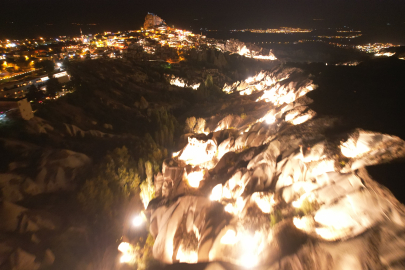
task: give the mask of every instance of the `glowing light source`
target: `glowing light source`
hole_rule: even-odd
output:
[[[274,115],[267,115],[265,118],[265,120],[267,124],[271,124],[275,122],[276,119]]]
[[[176,259],[179,260],[180,263],[197,263],[198,261],[198,254],[196,251],[190,250],[191,251],[186,250],[183,244],[181,244],[177,253]]]
[[[243,255],[240,259],[240,264],[244,266],[245,268],[249,268],[257,266],[258,262],[258,253],[259,243],[258,239],[261,235],[260,234],[256,232],[254,236],[253,236],[249,234],[243,234],[241,237],[241,242]]]
[[[204,176],[204,172],[202,171],[194,171],[196,172],[191,172],[191,173],[187,175],[187,179],[190,186],[194,188],[198,188],[201,180],[202,180]]]
[[[143,218],[139,215],[135,217],[134,217],[132,221],[133,226],[138,227],[142,225],[144,221],[143,222]]]
[[[259,192],[255,192],[257,193],[252,194],[251,199],[254,200],[257,205],[261,210],[264,213],[270,213],[275,202],[274,201],[274,194],[270,195],[264,194],[260,194]]]
[[[210,196],[210,200],[213,201],[219,201],[221,199],[222,195],[222,184],[219,184],[217,185],[213,188],[212,193]]]
[[[220,241],[223,244],[229,245],[233,245],[237,243],[239,240],[236,235],[236,232],[234,230],[230,229],[222,236],[222,237]]]
[[[249,253],[244,255],[243,255],[240,260],[241,264],[246,268],[251,268],[257,266],[258,262],[257,256],[255,254]]]
[[[188,138],[188,145],[184,149],[182,154],[177,158],[184,161],[189,164],[194,165],[198,165],[206,162],[211,161],[215,154],[217,148],[215,143],[213,140],[201,141],[194,138]]]
[[[123,263],[129,263],[127,264],[134,263],[135,261],[135,251],[132,245],[126,242],[122,242],[118,247],[118,250],[123,253],[121,257],[120,258],[120,262]]]

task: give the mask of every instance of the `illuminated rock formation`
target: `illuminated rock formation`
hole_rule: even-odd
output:
[[[405,157],[405,142],[398,137],[361,130],[356,130],[332,141],[326,137],[325,131],[334,124],[332,119],[318,117],[306,106],[312,101],[304,95],[316,88],[311,79],[302,70],[294,68],[278,68],[271,71],[264,71],[244,81],[224,86],[223,90],[229,94],[229,99],[236,104],[251,101],[254,105],[245,107],[244,115],[224,115],[222,119],[214,118],[207,119],[207,124],[213,132],[190,137],[186,146],[163,165],[164,183],[156,193],[161,194],[149,208],[152,232],[156,238],[153,250],[154,257],[166,263],[221,261],[247,267],[266,265],[271,269],[401,269],[401,263],[405,256],[405,209],[388,190],[371,179],[364,167]]]
[[[184,88],[184,87],[188,88],[192,88],[193,90],[197,90],[200,85],[200,83],[188,84],[184,79],[177,77],[176,78],[173,74],[170,80],[170,84],[173,85]]]
[[[217,48],[226,51],[250,58],[264,60],[277,60],[277,58],[273,53],[271,50],[265,49],[249,43],[245,43],[238,40],[232,39],[226,41],[225,45],[223,44],[217,44]]]
[[[144,27],[144,29],[152,29],[156,27],[163,26],[165,27],[166,25],[165,21],[158,16],[152,13],[148,13],[145,18]]]

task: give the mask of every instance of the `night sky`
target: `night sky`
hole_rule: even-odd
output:
[[[338,27],[349,26],[354,28],[369,29],[387,27],[405,29],[405,0],[315,0],[311,1],[299,0],[281,0],[277,1],[267,0],[223,1],[218,0],[192,1],[149,0],[139,1],[117,0],[113,1],[109,0],[2,0],[0,22],[0,38],[15,38],[43,36],[68,35],[77,34],[80,28],[86,33],[93,33],[104,30],[109,31],[139,29],[147,12],[152,12],[165,19],[168,24],[198,32],[200,28],[219,29],[268,28],[283,26],[317,28]],[[71,23],[79,23],[84,25],[78,26]]]

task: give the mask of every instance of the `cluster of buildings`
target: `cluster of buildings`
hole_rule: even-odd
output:
[[[248,31],[255,33],[279,33],[283,34],[296,33],[308,33],[313,31],[314,30],[310,29],[294,28],[290,27],[279,27],[281,28],[272,29],[268,29],[264,30],[260,29],[251,29]]]
[[[80,36],[74,37],[64,36],[60,36],[53,38],[46,38],[40,37],[35,39],[13,40],[0,40],[0,84],[6,80],[35,71],[36,63],[48,60],[53,62],[56,68],[66,58],[74,60],[105,58],[120,58],[127,56],[137,60],[162,60],[174,63],[178,62],[184,59],[184,54],[187,50],[196,49],[203,47],[208,47],[217,48],[225,45],[225,42],[207,38],[203,34],[198,34],[168,26],[163,19],[153,13],[148,13],[145,18],[145,22],[142,28],[138,30],[120,31],[114,33],[110,32],[106,32],[94,34],[83,34],[80,29]],[[278,33],[287,33],[306,32],[311,31],[310,29],[290,28],[284,27],[279,29],[268,29],[267,31]],[[257,31],[253,29],[248,31]],[[266,54],[265,58],[269,58]]]
[[[394,45],[390,43],[373,43],[375,44],[367,43],[369,44],[361,45],[357,45],[356,48],[361,51],[374,54],[377,56],[379,56],[381,50],[386,49],[392,47],[398,47],[401,45]]]
[[[279,33],[283,34],[296,33],[308,33],[314,31],[311,29],[294,28],[290,27],[279,27],[281,28],[267,29],[249,29],[235,30],[231,30],[231,32],[243,32],[262,33]]]
[[[73,54],[83,46],[77,40],[64,38],[46,39],[41,37],[36,39],[12,40],[0,40],[0,89],[3,89],[3,85],[6,83],[14,83],[31,78],[43,75],[46,72],[41,72],[40,64],[45,64],[45,60],[49,68],[49,64],[52,69],[60,69],[63,60]],[[0,94],[0,98],[4,95]]]
[[[357,38],[362,36],[362,34],[358,33],[360,34],[350,35],[324,35],[316,36],[319,38],[337,39],[352,39]]]
[[[43,75],[38,77],[28,77],[24,80],[14,81],[6,83],[0,84],[0,98],[8,98],[15,99],[24,98],[29,91],[29,87],[33,85],[37,87],[37,89],[42,90],[44,93],[46,90],[46,83],[49,79],[49,75]],[[63,85],[70,81],[70,75],[65,71],[61,71],[51,75],[57,79],[59,83]],[[58,93],[54,99],[64,95],[65,89],[62,89],[62,92]]]

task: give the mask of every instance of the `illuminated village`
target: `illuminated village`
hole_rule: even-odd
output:
[[[405,140],[397,136],[342,124],[343,118],[318,112],[316,91],[325,91],[326,80],[323,74],[337,69],[343,80],[361,63],[356,61],[343,63],[305,62],[298,65],[282,60],[275,50],[259,46],[265,43],[242,42],[236,39],[220,40],[168,26],[159,16],[148,13],[140,30],[49,39],[5,40],[0,43],[2,70],[0,81],[0,129],[5,150],[11,149],[2,177],[2,199],[0,219],[8,221],[0,225],[0,232],[14,232],[0,245],[1,265],[13,270],[46,269],[76,262],[76,269],[150,270],[174,266],[192,269],[196,263],[212,270],[249,269],[287,270],[402,269],[405,252],[405,208],[392,193],[368,173],[368,167],[402,160],[405,156]],[[384,50],[397,45],[376,43],[356,46],[356,53],[369,53],[371,70],[385,60],[403,63]],[[312,29],[282,27],[278,29],[246,29],[240,31],[277,34],[312,33]],[[46,211],[30,210],[32,197],[53,195]],[[350,36],[316,36],[321,39],[349,39],[361,37],[360,31],[340,30]],[[330,103],[348,102],[358,94],[351,88]],[[25,159],[17,162],[13,160],[15,153],[36,158],[34,166]],[[80,214],[68,215],[69,209],[80,204]],[[69,217],[52,217],[63,208]],[[91,254],[75,261],[80,252]],[[344,44],[329,42],[332,46],[346,48]],[[65,200],[76,202],[66,207]],[[29,154],[19,152],[25,148]]]

